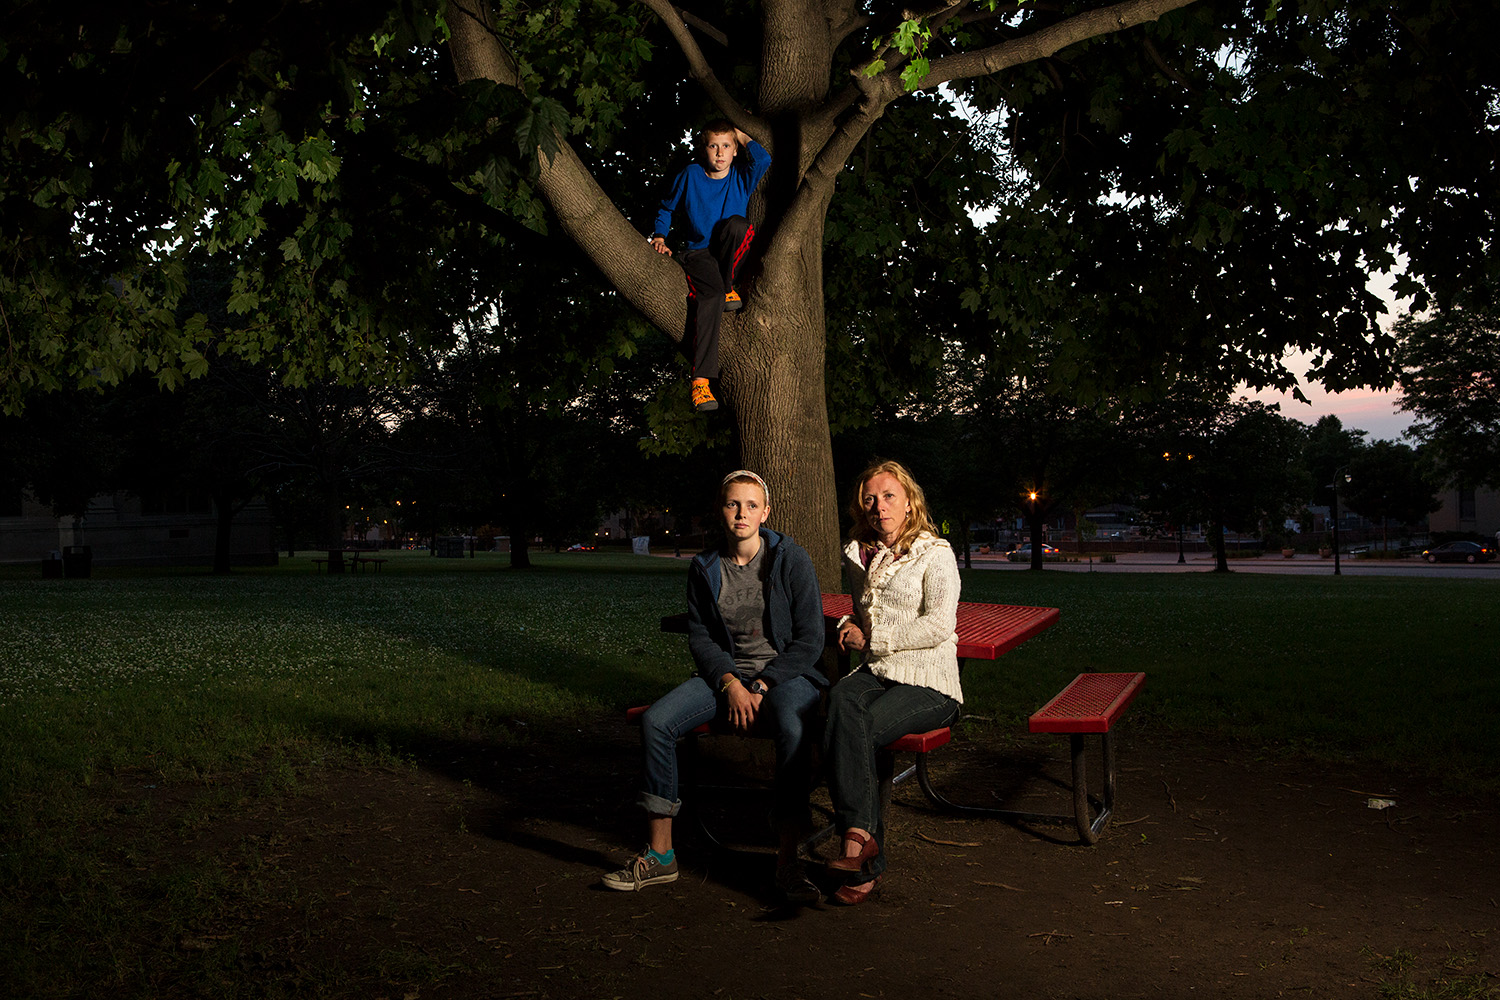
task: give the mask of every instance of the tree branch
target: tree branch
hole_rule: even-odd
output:
[[[870,20],[883,25],[876,38],[885,38],[867,59],[857,64],[854,70],[856,78],[864,76],[867,69],[876,62],[885,62],[885,67],[878,76],[895,75],[910,61],[910,57],[899,53],[887,61],[886,56],[892,51],[895,28],[907,20],[927,19],[936,39],[938,30],[953,17],[962,13],[973,0],[938,0],[937,5],[927,10],[915,11],[904,8],[887,12]]]
[[[719,29],[697,15],[678,7],[672,7],[676,14],[686,23],[697,28],[712,40],[721,46],[727,48],[729,43],[727,35]]]
[[[856,79],[850,81],[839,92],[823,104],[809,121],[814,128],[831,130],[835,121],[852,107],[863,92]]]
[[[704,89],[715,104],[735,125],[763,142],[770,138],[770,129],[764,121],[748,112],[727,90],[712,70],[684,20],[684,14],[667,0],[640,0],[653,11],[672,35],[688,62],[690,73]]]
[[[1142,37],[1142,44],[1149,58],[1163,74],[1177,83],[1190,93],[1197,93],[1198,88],[1180,72],[1167,63],[1149,37]]]
[[[934,61],[921,89],[929,89],[954,80],[990,75],[1009,68],[1049,56],[1061,49],[1080,41],[1113,33],[1159,18],[1166,13],[1191,5],[1197,0],[1129,0],[1125,2],[1079,14],[1024,36],[971,52],[946,57]]]
[[[888,86],[888,81],[859,77],[858,89],[865,97],[864,104],[836,127],[806,169],[798,189],[784,217],[781,230],[799,231],[811,228],[813,222],[822,218],[833,195],[838,177],[858,143],[882,115],[886,106],[895,95],[888,96],[883,92]]]
[[[853,33],[873,23],[874,17],[867,15],[857,15],[849,19],[842,24],[832,28],[830,32],[830,44],[832,48],[836,49]]]
[[[539,169],[538,187],[565,231],[618,290],[655,325],[675,341],[682,339],[686,316],[685,284],[680,267],[652,250],[642,234],[618,210],[562,135],[557,135],[557,149],[550,158],[538,150]],[[480,9],[481,0],[456,0],[450,6],[450,53],[459,81],[482,79],[515,88],[520,81],[516,65]]]

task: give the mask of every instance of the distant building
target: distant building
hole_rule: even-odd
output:
[[[1428,516],[1431,532],[1470,532],[1493,538],[1500,529],[1500,492],[1486,488],[1458,488],[1440,492],[1438,496],[1442,504],[1439,510]]]
[[[86,516],[76,524],[72,517],[57,518],[50,509],[18,490],[16,494],[0,497],[0,563],[39,563],[51,553],[76,544],[89,545],[93,565],[169,566],[213,564],[217,527],[216,513],[208,495],[176,492],[144,497],[126,493],[102,494],[91,500]],[[277,559],[271,515],[263,502],[252,501],[235,515],[231,532],[231,563],[235,565],[274,565]]]

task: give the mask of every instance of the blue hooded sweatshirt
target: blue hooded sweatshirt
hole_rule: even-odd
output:
[[[810,556],[789,537],[761,526],[759,531],[768,563],[765,582],[766,638],[777,654],[759,676],[772,686],[797,676],[805,676],[818,687],[826,687],[828,682],[820,667],[825,643],[825,628],[821,595]],[[692,558],[687,583],[689,646],[700,674],[716,690],[724,673],[736,673],[734,644],[718,607],[722,578],[719,549],[709,549]]]

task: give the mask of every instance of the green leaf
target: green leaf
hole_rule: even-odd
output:
[[[260,297],[257,293],[249,291],[241,291],[231,295],[227,304],[228,311],[232,314],[241,315],[254,311],[260,305]]]
[[[924,57],[918,57],[911,60],[903,70],[901,75],[903,84],[907,91],[918,89],[930,70],[930,61]]]
[[[195,349],[187,348],[182,351],[181,358],[183,371],[190,378],[198,378],[207,374],[209,367],[208,359]]]

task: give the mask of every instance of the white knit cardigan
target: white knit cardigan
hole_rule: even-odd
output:
[[[867,568],[861,561],[859,542],[849,541],[844,551],[846,569],[854,603],[855,619],[867,637],[866,666],[877,677],[934,689],[962,703],[957,653],[956,621],[960,590],[960,580],[955,557],[949,542],[923,531],[913,543],[910,552],[899,558],[886,546],[879,544]]]

